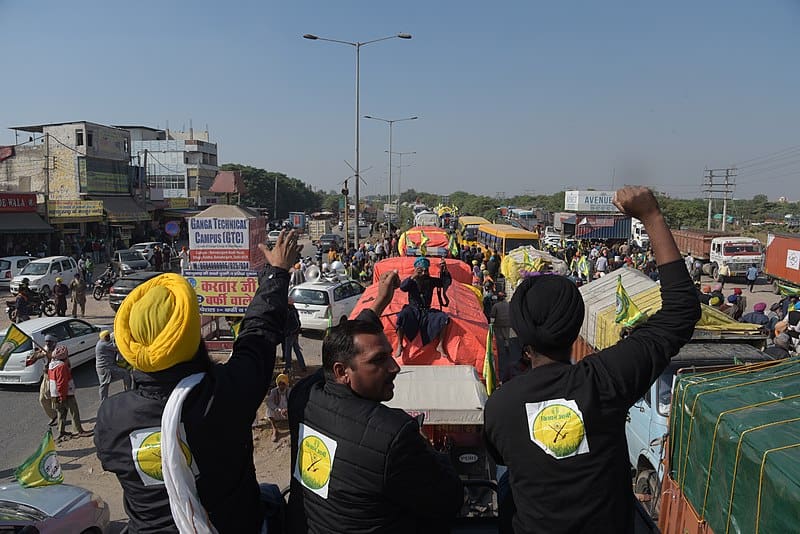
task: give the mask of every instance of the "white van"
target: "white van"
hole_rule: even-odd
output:
[[[10,291],[15,296],[18,292],[20,283],[26,277],[29,281],[29,286],[32,291],[41,291],[47,295],[50,295],[55,284],[56,278],[62,278],[64,283],[68,284],[79,270],[76,262],[73,258],[64,256],[53,256],[33,260],[26,265],[19,274],[12,279],[10,285]]]

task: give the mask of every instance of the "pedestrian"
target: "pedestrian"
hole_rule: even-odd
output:
[[[66,316],[67,304],[67,297],[69,293],[69,287],[63,283],[63,279],[61,277],[57,277],[55,281],[56,283],[53,288],[53,293],[55,300],[56,315],[62,317]]]
[[[292,366],[292,352],[294,352],[297,358],[297,362],[301,373],[305,373],[307,369],[299,342],[299,337],[301,326],[299,312],[295,306],[293,298],[288,298],[287,318],[285,330],[285,335],[282,346],[283,350],[284,368],[284,373],[291,374]]]
[[[72,297],[72,316],[73,318],[77,317],[77,309],[80,308],[81,312],[81,317],[85,317],[85,310],[87,286],[79,273],[76,273],[73,280],[69,286]]]
[[[774,341],[774,345],[764,350],[765,353],[776,359],[783,359],[791,357],[794,348],[789,335],[785,333],[783,333],[775,337]]]
[[[180,253],[177,255],[180,259],[180,263],[181,275],[184,275],[187,270],[189,270],[189,266],[190,258],[189,252],[186,246],[182,246]]]
[[[276,443],[279,439],[277,425],[278,422],[288,421],[288,399],[291,389],[289,386],[289,378],[286,374],[282,373],[276,377],[276,387],[271,389],[268,394],[266,399],[267,411],[266,418],[270,422],[272,430],[272,436],[271,440]]]
[[[492,324],[495,337],[497,343],[499,368],[502,370],[510,363],[510,348],[512,336],[516,337],[512,328],[510,306],[510,302],[506,300],[504,291],[500,291],[496,294],[497,299],[490,311],[489,318]]]
[[[55,426],[57,419],[57,412],[54,408],[51,399],[48,375],[49,364],[51,360],[53,352],[58,345],[58,338],[50,334],[45,336],[45,343],[44,347],[38,347],[26,361],[26,367],[31,365],[40,359],[44,359],[43,372],[43,376],[40,385],[39,397],[38,400],[46,416],[50,419],[48,425]]]
[[[273,485],[259,488],[253,460],[252,424],[265,397],[274,368],[276,347],[282,340],[287,306],[289,267],[296,261],[300,251],[295,232],[282,231],[273,250],[260,246],[267,265],[259,280],[259,286],[246,311],[231,355],[226,365],[214,365],[202,340],[198,298],[186,279],[173,273],[157,276],[136,287],[123,300],[114,320],[114,335],[120,355],[133,366],[135,389],[109,397],[98,410],[94,441],[102,468],[115,474],[122,487],[129,532],[260,532],[266,527],[262,491],[280,501],[279,489]]]
[[[96,361],[96,368],[99,384],[99,395],[101,403],[108,398],[108,392],[110,384],[115,380],[122,380],[124,391],[131,390],[132,384],[131,373],[118,365],[118,354],[116,346],[112,341],[109,330],[102,330],[99,334],[99,339],[95,347]]]
[[[333,327],[323,341],[322,352],[323,369],[295,384],[289,399],[289,421],[291,440],[292,477],[288,514],[288,532],[316,532],[357,534],[377,532],[415,533],[424,532],[449,532],[449,525],[464,502],[463,486],[447,455],[437,452],[421,434],[418,420],[400,409],[390,408],[382,403],[393,398],[393,380],[401,370],[392,356],[392,349],[379,317],[390,303],[399,282],[396,270],[382,273],[373,307],[361,312],[357,318]]]
[[[156,245],[153,252],[152,259],[155,271],[159,272],[163,272],[163,254],[160,246]]]
[[[759,270],[756,264],[752,264],[746,271],[746,279],[749,290],[752,294],[754,286],[757,280],[759,274]]]
[[[88,286],[91,286],[93,281],[93,277],[95,265],[90,255],[86,259],[84,263],[85,275],[85,279]]]
[[[82,427],[78,405],[75,396],[75,387],[68,358],[69,352],[65,345],[58,345],[53,352],[48,368],[48,381],[53,409],[58,413],[58,432],[57,441],[62,442],[74,436],[85,437],[93,435],[92,431],[85,431]],[[66,420],[68,411],[75,434],[66,432]]]
[[[515,512],[512,520],[514,532],[545,532],[551,534],[578,532],[607,533],[633,533],[635,513],[625,429],[627,411],[647,392],[678,351],[690,338],[701,315],[696,293],[653,192],[643,187],[625,187],[614,194],[614,204],[622,213],[642,220],[650,237],[661,275],[661,309],[617,344],[571,365],[570,355],[584,318],[584,301],[575,284],[561,276],[529,277],[516,289],[511,304],[511,318],[525,355],[532,361],[532,370],[503,385],[489,397],[484,410],[486,447],[495,462],[508,467]],[[507,510],[501,510],[501,521]]]
[[[718,269],[718,277],[717,279],[720,285],[721,289],[724,289],[724,285],[726,281],[730,276],[730,266],[726,263],[722,263]]]

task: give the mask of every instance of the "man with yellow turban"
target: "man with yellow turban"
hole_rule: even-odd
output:
[[[283,231],[272,251],[260,245],[268,264],[243,320],[230,358],[225,365],[212,363],[202,340],[198,298],[191,285],[180,275],[169,273],[155,277],[134,289],[124,300],[115,317],[114,334],[119,353],[133,366],[135,389],[107,398],[98,411],[94,442],[103,468],[116,474],[124,492],[124,507],[129,518],[128,531],[132,534],[144,533],[211,532],[261,533],[266,516],[253,462],[252,424],[273,374],[277,344],[282,342],[286,314],[290,268],[298,258],[301,249],[296,232]]]

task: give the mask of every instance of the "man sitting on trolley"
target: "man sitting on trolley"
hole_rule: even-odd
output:
[[[429,275],[430,261],[427,257],[418,257],[414,263],[415,270],[414,275],[403,280],[400,285],[401,290],[408,293],[408,304],[404,306],[398,315],[396,330],[398,338],[398,345],[395,355],[396,359],[402,355],[404,338],[412,341],[420,334],[423,347],[438,337],[439,343],[436,350],[446,358],[450,358],[446,351],[447,330],[450,320],[447,314],[439,309],[431,308],[431,304],[434,288],[440,289],[439,298],[441,306],[447,306],[446,290],[452,284],[452,278],[447,269],[445,258],[440,259],[440,277],[433,277]]]

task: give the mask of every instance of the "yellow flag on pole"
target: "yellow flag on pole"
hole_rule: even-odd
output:
[[[63,476],[51,431],[48,429],[36,452],[15,470],[15,477],[20,484],[25,487],[36,487],[59,484],[63,482]]]
[[[427,256],[427,244],[431,239],[426,235],[424,231],[420,231],[420,239],[419,256]]]
[[[31,338],[14,324],[12,323],[7,330],[5,336],[0,344],[0,370],[3,370],[11,354],[15,351]]]
[[[616,294],[616,311],[615,322],[627,327],[632,327],[644,319],[646,319],[646,315],[640,311],[636,305],[630,298],[623,286],[621,276],[618,276]]]
[[[483,375],[485,382],[487,394],[491,395],[496,387],[496,375],[493,350],[493,325],[490,323],[487,334],[485,357],[483,367]]]

